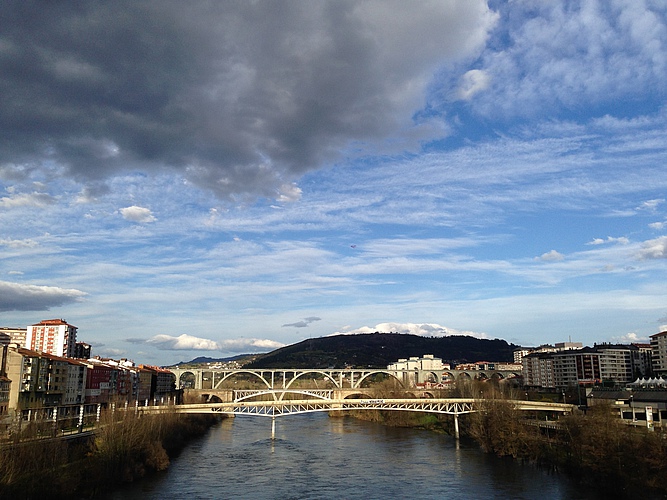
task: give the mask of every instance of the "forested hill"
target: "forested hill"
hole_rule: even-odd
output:
[[[489,340],[467,336],[429,337],[392,333],[375,333],[373,334],[341,335],[309,339],[259,356],[246,367],[259,368],[324,368],[369,367],[383,368],[401,358],[431,354],[445,362],[456,364],[479,361],[513,361],[513,351],[517,346],[500,339]]]

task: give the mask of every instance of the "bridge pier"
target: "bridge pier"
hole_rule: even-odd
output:
[[[272,418],[271,437],[271,441],[275,440],[275,415],[273,415]]]
[[[458,442],[460,436],[459,431],[458,412],[455,412],[454,415],[454,420],[455,434],[455,438]]]

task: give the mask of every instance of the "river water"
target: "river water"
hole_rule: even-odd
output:
[[[444,499],[592,499],[592,492],[580,492],[575,485],[561,475],[508,459],[499,459],[482,452],[475,443],[462,440],[459,446],[451,436],[415,429],[393,428],[351,418],[329,418],[325,413],[276,418],[276,440],[271,440],[271,418],[245,416],[224,420],[203,437],[191,442],[171,464],[167,471],[137,482],[113,494],[113,499],[290,499]]]

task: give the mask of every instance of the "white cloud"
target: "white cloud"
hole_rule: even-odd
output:
[[[619,99],[627,95],[646,95],[659,96],[667,75],[667,27],[664,21],[664,6],[659,3],[623,0],[614,2],[502,2],[498,5],[502,12],[504,30],[499,30],[497,43],[489,44],[492,50],[483,55],[481,69],[489,74],[492,81],[490,87],[471,103],[473,108],[486,116],[532,116],[543,113],[603,104],[617,105]]]
[[[297,185],[292,183],[290,184],[284,184],[280,187],[279,191],[279,195],[275,201],[286,203],[290,203],[298,201],[301,197],[302,191]]]
[[[640,343],[649,343],[650,338],[646,337],[641,337],[636,333],[632,332],[621,336],[613,337],[612,340],[613,342],[621,344]]]
[[[36,241],[29,239],[20,240],[6,239],[0,239],[0,246],[6,246],[12,248],[32,248],[38,245]]]
[[[432,323],[397,323],[390,322],[377,324],[374,328],[366,326],[350,330],[346,330],[341,332],[336,332],[330,335],[370,334],[375,332],[386,333],[395,333],[408,334],[427,337],[443,337],[455,335],[463,335],[472,336],[478,338],[487,338],[486,333],[481,333],[469,331],[459,330]]]
[[[475,94],[488,88],[490,82],[490,78],[488,74],[481,70],[474,69],[467,72],[462,76],[460,85],[458,89],[458,98],[462,100],[470,100]]]
[[[286,344],[266,339],[249,338],[229,339],[217,342],[209,339],[201,338],[185,334],[176,337],[163,334],[159,334],[147,340],[133,339],[127,339],[128,342],[137,343],[145,343],[156,347],[162,350],[194,350],[217,351],[239,353],[252,353],[268,351],[279,348]]]
[[[648,200],[643,202],[638,208],[638,209],[651,211],[654,212],[660,204],[664,203],[666,199],[651,199],[653,200]]]
[[[29,194],[18,194],[7,197],[0,198],[0,208],[34,207],[44,207],[55,203],[56,199],[49,194],[36,192]]]
[[[241,338],[237,339],[231,339],[220,341],[221,350],[228,352],[239,353],[251,353],[271,351],[285,346],[283,343],[267,339],[247,338]]]
[[[625,237],[619,237],[615,238],[610,236],[605,239],[596,238],[586,244],[589,245],[599,245],[607,243],[619,243],[624,245],[629,243],[629,239]]]
[[[166,350],[202,350],[217,351],[221,350],[219,343],[212,340],[197,337],[185,334],[175,337],[163,334],[159,334],[145,341],[148,344],[153,345],[159,349]]]
[[[119,210],[124,219],[132,222],[141,223],[150,223],[156,221],[156,218],[152,214],[151,210],[147,208],[136,206],[125,207]]]
[[[105,346],[100,349],[94,349],[94,355],[99,355],[103,357],[116,358],[123,357],[127,355],[127,351],[123,349],[120,349],[108,347]]]
[[[642,248],[639,252],[638,257],[641,259],[658,259],[667,258],[667,236],[663,236],[655,239],[648,240],[643,243]]]
[[[664,229],[667,225],[667,223],[663,222],[654,222],[656,223],[651,223],[647,226],[649,226],[649,228],[656,230],[660,230]]]
[[[550,262],[560,261],[564,260],[564,256],[562,254],[555,250],[551,250],[551,251],[543,254],[535,259]]]

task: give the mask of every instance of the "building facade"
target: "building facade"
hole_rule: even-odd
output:
[[[667,375],[667,331],[663,331],[661,332],[650,336],[650,343],[652,354],[652,368],[655,375],[660,376]]]
[[[22,328],[0,327],[0,345],[4,345],[15,344],[21,347],[25,347],[27,328]]]
[[[442,359],[433,357],[435,355],[427,354],[422,357],[413,357],[400,359],[395,363],[388,365],[387,370],[394,373],[394,376],[399,380],[407,387],[411,387],[428,382],[435,383],[441,382],[436,377],[431,376],[427,379],[420,378],[424,372],[432,371],[437,372],[450,369],[450,364],[443,364]]]
[[[616,385],[622,385],[633,381],[636,374],[645,368],[647,353],[635,345],[602,344],[575,350],[569,349],[556,352],[536,352],[523,357],[523,364],[524,384],[531,387],[548,388],[565,388],[574,386],[603,384]]]
[[[91,356],[91,346],[84,342],[75,342],[74,357],[80,359],[89,359]]]
[[[77,361],[27,349],[10,347],[7,352],[7,369],[6,376],[11,382],[9,398],[9,409],[18,412],[33,411],[60,406],[78,404],[83,403],[83,383],[86,367]]]
[[[75,356],[77,327],[69,324],[64,319],[53,319],[49,320],[44,320],[27,328],[25,347],[31,350],[51,354],[56,356],[73,358]]]

